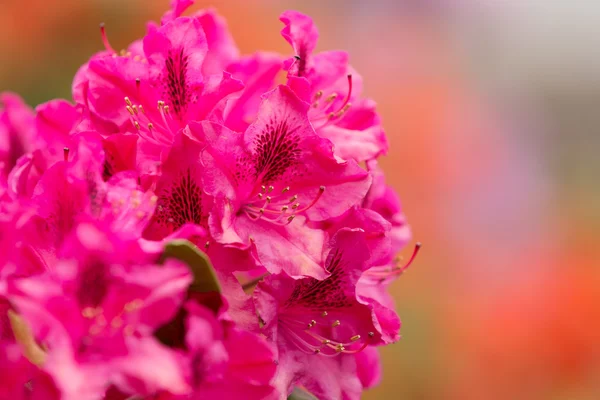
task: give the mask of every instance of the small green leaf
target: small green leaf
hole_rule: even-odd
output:
[[[167,243],[161,258],[160,262],[163,263],[168,259],[176,259],[187,264],[193,275],[193,280],[188,289],[187,300],[197,301],[215,312],[222,306],[220,294],[221,290],[219,282],[213,267],[208,257],[189,241],[179,239]],[[182,307],[173,319],[161,326],[155,331],[155,335],[161,343],[174,348],[185,348],[185,321],[188,313]]]
[[[169,258],[173,258],[186,263],[192,272],[194,277],[193,281],[189,289],[192,292],[206,293],[209,292],[221,292],[220,284],[213,267],[207,255],[199,250],[193,244],[186,240],[177,239],[167,243],[162,258],[162,262]]]
[[[317,397],[316,397],[304,389],[297,387],[293,389],[293,392],[288,396],[288,400],[318,400]]]

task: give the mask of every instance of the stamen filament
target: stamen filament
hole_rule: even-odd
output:
[[[105,25],[106,24],[102,23],[100,25],[100,29],[102,41],[104,45],[106,50],[113,53],[116,53],[112,47],[111,46],[109,42],[106,34]]]

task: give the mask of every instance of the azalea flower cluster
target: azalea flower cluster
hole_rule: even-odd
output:
[[[376,159],[389,148],[374,102],[361,96],[362,79],[349,65],[345,51],[314,52],[319,32],[309,17],[294,11],[282,13],[282,36],[293,47],[288,56],[262,52],[241,57],[223,19],[210,9],[182,17],[191,0],[176,0],[159,23],[149,23],[146,36],[120,52],[112,49],[103,25],[100,31],[105,47],[78,70],[72,85],[74,103],[56,99],[30,110],[16,95],[4,93],[0,100],[0,399],[281,399],[301,388],[321,399],[356,399],[381,377],[376,347],[397,341],[400,322],[386,288],[408,265],[399,266],[395,254],[411,239],[396,194],[386,184]]]

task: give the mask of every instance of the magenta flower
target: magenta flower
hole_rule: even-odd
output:
[[[111,123],[116,131],[137,133],[146,143],[146,153],[157,157],[165,146],[172,144],[175,135],[188,121],[205,119],[219,102],[228,95],[241,89],[242,83],[232,78],[230,74],[218,69],[220,65],[235,57],[237,53],[220,19],[212,13],[206,12],[193,17],[177,17],[181,7],[177,5],[174,13],[164,19],[164,25],[151,28],[142,42],[136,42],[121,54],[115,53],[106,42],[108,51],[97,54],[79,71],[73,84],[74,99],[79,103],[86,105],[93,115]]]
[[[216,172],[204,177],[204,189],[217,199],[219,210],[220,226],[213,224],[213,234],[224,243],[239,242],[248,244],[251,239],[256,242],[259,259],[271,273],[283,270],[293,276],[305,275],[323,277],[325,272],[318,264],[321,258],[321,243],[318,232],[304,225],[304,219],[319,221],[340,215],[363,198],[370,183],[370,176],[353,161],[341,162],[335,159],[330,142],[316,135],[307,117],[308,105],[297,98],[291,90],[282,85],[265,95],[257,119],[242,136],[220,125],[206,123],[189,125],[191,132],[207,145],[203,153],[205,164],[214,164]]]
[[[362,388],[356,372],[356,360],[353,356],[370,346],[396,340],[397,331],[388,331],[389,321],[378,321],[374,314],[372,306],[357,296],[356,285],[361,275],[369,266],[369,261],[376,254],[369,251],[372,233],[360,229],[342,228],[331,239],[326,249],[327,256],[325,267],[329,274],[327,278],[320,280],[309,278],[294,280],[283,274],[270,276],[258,285],[255,295],[258,313],[264,325],[265,334],[277,344],[279,352],[279,370],[276,382],[280,390],[290,392],[294,385],[303,385],[320,399],[358,398]],[[386,317],[393,320],[395,316]]]
[[[177,357],[164,348],[152,337],[154,329],[169,320],[175,313],[183,299],[191,278],[188,269],[178,263],[170,261],[161,267],[143,264],[147,257],[131,242],[123,241],[100,230],[98,226],[84,223],[78,225],[61,250],[61,256],[50,271],[38,277],[17,280],[8,297],[11,302],[32,327],[37,340],[47,348],[47,355],[42,367],[52,377],[65,398],[100,398],[108,381],[135,393],[151,393],[159,389],[167,389],[175,393],[182,393],[188,390],[178,366]],[[158,363],[162,365],[160,372],[152,368],[142,368],[149,363]]]
[[[373,101],[361,97],[362,79],[349,65],[347,53],[339,51],[314,52],[319,34],[311,18],[292,10],[282,13],[283,35],[296,53],[292,58],[265,51],[241,56],[223,18],[210,9],[182,16],[194,0],[173,0],[159,23],[149,22],[146,35],[118,53],[112,48],[103,25],[100,34],[105,47],[80,68],[71,85],[75,104],[56,99],[31,110],[14,94],[0,94],[0,375],[0,398],[90,400],[285,399],[291,392],[304,389],[322,400],[355,399],[382,379],[377,347],[399,340],[400,321],[387,288],[414,261],[419,245],[408,262],[400,263],[396,255],[412,237],[396,193],[386,183],[376,159],[387,152],[388,143]],[[276,85],[280,72],[287,72],[286,85]]]
[[[340,51],[329,51],[313,54],[318,38],[318,31],[311,18],[296,11],[286,11],[279,18],[285,25],[280,34],[290,43],[296,55],[287,62],[289,84],[303,100],[311,104],[309,115],[311,121],[319,135],[329,139],[334,143],[336,155],[344,159],[354,159],[358,161],[370,160],[387,153],[388,143],[373,101],[361,98],[362,78],[349,66],[347,53]]]

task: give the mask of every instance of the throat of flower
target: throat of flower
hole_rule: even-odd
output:
[[[251,220],[256,221],[261,219],[279,225],[287,225],[292,222],[297,215],[310,209],[316,204],[323,194],[325,190],[325,186],[320,186],[318,191],[311,201],[304,205],[299,202],[297,193],[290,197],[290,186],[287,186],[280,191],[276,191],[273,185],[267,187],[263,185],[258,193],[252,197],[250,201],[243,206],[243,210]]]
[[[339,106],[340,101],[337,101],[339,94],[335,92],[326,95],[321,89],[314,95],[311,109],[309,112],[310,121],[315,125],[315,130],[318,130],[332,123],[337,122],[342,119],[351,106],[350,100],[352,93],[353,83],[351,74],[347,74],[348,84],[348,89],[346,95]]]
[[[328,311],[322,311],[319,315],[308,321],[306,315],[283,314],[279,319],[279,329],[282,329],[284,334],[302,351],[308,354],[320,355],[332,357],[336,356],[342,353],[349,354],[354,354],[362,351],[370,344],[374,342],[375,332],[368,332],[362,335],[355,332],[348,333],[343,321],[328,313]],[[344,340],[339,338],[344,336]],[[343,329],[343,333],[339,332]]]
[[[147,112],[142,104],[134,104],[129,97],[124,97],[125,107],[128,113],[130,121],[140,136],[152,143],[163,146],[166,145],[171,145],[175,132],[172,127],[174,121],[170,111],[170,107],[161,100],[158,101],[156,106],[157,112]],[[136,84],[139,97],[141,82],[137,78]]]

